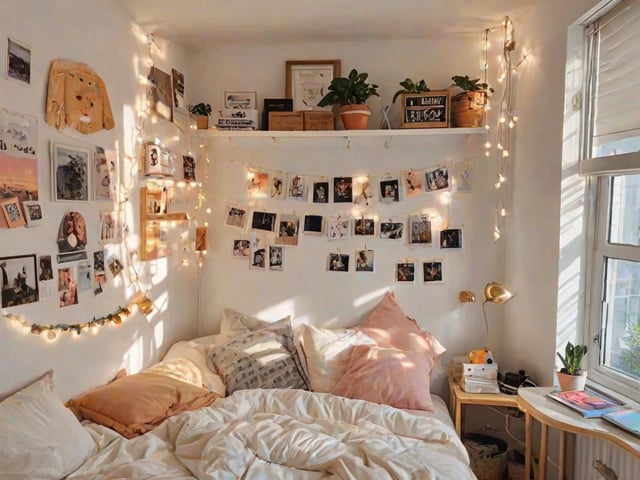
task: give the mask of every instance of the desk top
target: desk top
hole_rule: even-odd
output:
[[[636,457],[640,459],[640,439],[600,418],[585,418],[579,413],[545,396],[555,388],[549,387],[527,387],[518,389],[518,407],[523,411],[542,423],[561,430],[577,434],[597,437],[608,440],[621,447]]]

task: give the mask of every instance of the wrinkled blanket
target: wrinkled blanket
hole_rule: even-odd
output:
[[[68,479],[211,479],[348,479],[353,480],[376,479],[476,479],[468,465],[468,456],[454,430],[435,418],[415,415],[390,407],[324,394],[295,390],[243,390],[215,402],[211,406],[172,417],[156,429],[140,437],[129,440],[119,437],[96,439],[105,445]]]

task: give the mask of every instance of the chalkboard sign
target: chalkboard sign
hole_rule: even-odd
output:
[[[450,114],[450,98],[449,91],[445,90],[433,91],[415,94],[402,94],[402,128],[427,128],[448,127]]]

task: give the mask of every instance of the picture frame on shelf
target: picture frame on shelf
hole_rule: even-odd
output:
[[[52,201],[57,202],[88,202],[90,199],[89,188],[92,156],[89,148],[75,145],[52,142],[51,147],[52,195]]]
[[[41,225],[43,222],[43,214],[41,204],[37,201],[22,201],[27,227],[33,227]]]
[[[14,306],[37,302],[39,298],[38,280],[35,254],[24,255],[0,257],[0,268],[2,275],[2,299],[1,304],[2,308],[6,308]]]
[[[257,109],[257,93],[254,91],[225,91],[223,100],[224,108],[231,109]]]
[[[0,207],[2,210],[3,215],[9,228],[17,228],[25,225],[26,223],[25,218],[20,207],[20,202],[18,197],[11,197],[0,201]]]
[[[14,38],[8,37],[7,39],[6,76],[10,80],[18,82],[24,85],[31,86],[31,78],[32,52],[30,47],[24,43]]]
[[[402,117],[401,122],[401,128],[449,128],[450,106],[450,94],[448,90],[417,93],[406,93],[401,96]]]
[[[329,60],[290,60],[286,61],[286,74],[285,97],[293,99],[293,110],[321,110],[329,108],[318,107],[317,105],[326,93],[329,86],[332,80],[340,76],[341,70],[341,62],[338,58]]]

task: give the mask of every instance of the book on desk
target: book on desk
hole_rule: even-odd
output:
[[[580,413],[586,418],[594,418],[601,417],[606,413],[613,412],[619,410],[623,407],[623,403],[592,390],[586,389],[585,390],[563,391],[556,390],[548,393],[547,396],[552,399]]]
[[[632,408],[622,408],[622,409],[603,414],[601,418],[617,426],[638,437],[640,437],[640,411]]]

